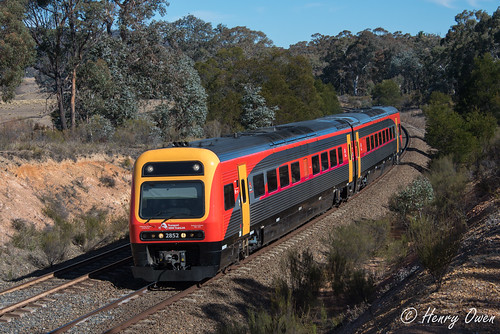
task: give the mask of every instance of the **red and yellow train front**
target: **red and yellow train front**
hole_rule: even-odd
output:
[[[147,151],[138,158],[134,168],[130,216],[130,238],[134,263],[132,270],[135,277],[150,281],[198,281],[215,275],[219,269],[222,235],[221,199],[220,188],[216,186],[220,177],[218,170],[220,159],[210,150],[188,147],[181,147]]]

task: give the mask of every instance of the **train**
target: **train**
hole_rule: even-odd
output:
[[[141,154],[135,162],[132,181],[129,228],[133,260],[132,273],[134,277],[153,282],[200,281],[213,276],[257,249],[268,244],[316,216],[347,199],[365,187],[399,159],[402,149],[402,138],[400,114],[396,108],[386,106],[354,110],[317,119],[275,126],[190,142],[178,142],[161,149],[150,150]]]

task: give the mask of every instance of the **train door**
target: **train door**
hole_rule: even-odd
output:
[[[238,175],[240,187],[240,200],[241,204],[242,224],[242,236],[246,236],[250,231],[250,213],[249,196],[249,192],[248,185],[246,164],[238,165]]]
[[[361,161],[360,150],[359,135],[359,131],[356,131],[355,134],[355,142],[354,157],[356,161],[357,177],[358,180],[361,179]]]
[[[352,152],[352,145],[351,138],[351,134],[347,134],[347,145],[348,153],[348,164],[349,176],[348,181],[350,185],[353,182],[354,168]]]

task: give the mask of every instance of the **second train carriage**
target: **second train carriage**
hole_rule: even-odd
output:
[[[382,173],[387,164],[398,158],[401,147],[400,113],[393,107],[377,107],[317,119],[272,127],[225,137],[201,140],[169,148],[147,151],[138,158],[134,169],[130,218],[130,236],[134,261],[133,273],[135,277],[151,281],[198,281],[211,276],[251,251],[272,241],[313,217],[352,195]]]

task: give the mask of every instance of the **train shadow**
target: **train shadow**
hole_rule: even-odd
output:
[[[250,311],[256,311],[269,308],[269,296],[271,288],[260,283],[253,279],[247,278],[236,278],[232,280],[239,287],[232,291],[230,296],[229,292],[221,291],[217,291],[216,295],[224,300],[219,303],[210,303],[203,306],[202,311],[208,318],[216,322],[218,328],[224,328],[235,324],[238,319],[247,319]]]
[[[54,273],[55,278],[67,280],[71,280],[90,273],[97,268],[92,268],[92,263],[82,266],[82,268],[75,268],[64,272],[63,269],[74,265],[106,252],[125,246],[129,243],[127,238],[112,243],[103,247],[88,252],[46,268],[36,270],[11,280],[11,282],[20,282],[24,280],[30,280],[38,278],[50,273]],[[101,273],[89,274],[89,278],[109,282],[118,288],[135,290],[141,288],[148,283],[144,281],[133,277],[131,269],[132,261],[130,261],[118,266],[113,270],[107,270]],[[125,258],[131,256],[130,247],[124,247],[123,251],[120,251],[120,258]],[[181,289],[184,287],[181,286],[173,289]]]

